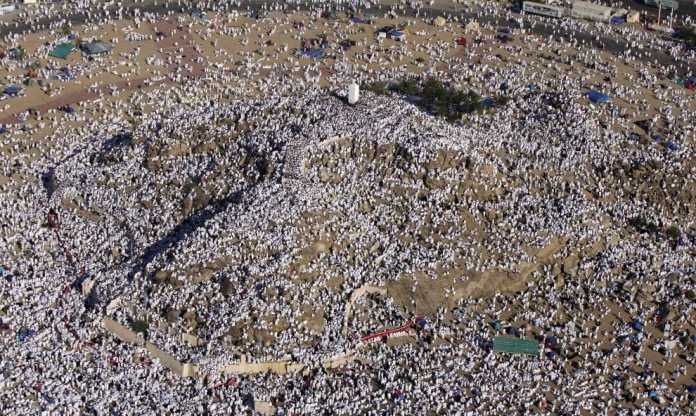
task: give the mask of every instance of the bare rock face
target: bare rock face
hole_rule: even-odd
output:
[[[187,194],[184,198],[182,202],[181,213],[182,217],[185,218],[189,216],[192,212],[193,208],[193,199],[191,194]]]
[[[213,276],[221,270],[225,269],[233,263],[233,258],[229,256],[224,256],[203,264],[199,264],[192,267],[188,270],[184,270],[183,273],[187,276],[188,280],[194,283],[198,283],[210,281]]]
[[[579,257],[574,254],[567,257],[566,258],[563,263],[563,272],[571,276],[575,276],[578,269]]]
[[[330,251],[332,245],[331,241],[327,240],[318,240],[314,245],[314,249],[317,254],[324,253],[326,253]]]
[[[161,166],[161,162],[158,157],[154,156],[150,156],[152,157],[147,157],[145,160],[144,165],[146,169],[152,172],[156,172],[160,170]]]
[[[180,142],[175,143],[171,144],[166,147],[162,150],[162,154],[167,157],[177,157],[186,155],[191,153],[191,146],[185,144]]]
[[[196,144],[193,148],[193,153],[196,154],[202,154],[209,153],[217,149],[217,145],[218,144],[213,141],[206,141],[208,142],[204,142]]]
[[[163,270],[160,270],[155,273],[154,277],[156,281],[161,282],[165,282],[172,276],[172,272],[167,271]]]
[[[479,298],[488,297],[496,293],[507,293],[519,291],[526,287],[527,281],[521,278],[517,274],[501,270],[491,270],[481,273],[477,273],[460,288],[457,292],[457,296],[473,298]]]

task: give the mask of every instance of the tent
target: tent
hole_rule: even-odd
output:
[[[558,350],[559,348],[558,339],[554,336],[548,336],[544,341],[545,346],[550,349],[553,350]]]
[[[391,39],[398,41],[402,41],[405,40],[405,33],[402,31],[395,29],[393,29],[387,33],[387,36]]]
[[[344,39],[338,44],[340,45],[342,49],[347,50],[356,45],[356,43],[354,40],[348,39]]]
[[[335,20],[338,18],[338,14],[336,10],[327,10],[322,13],[322,18],[333,20]]]
[[[8,54],[9,58],[15,60],[21,60],[25,57],[26,53],[24,49],[21,47],[16,47],[18,48],[13,48],[9,49]]]
[[[62,67],[56,74],[53,78],[60,80],[74,80],[75,78],[75,74],[67,67]]]
[[[324,57],[324,52],[322,49],[312,48],[303,48],[299,50],[302,55],[308,57],[318,59],[320,59]]]
[[[649,132],[651,128],[650,125],[650,120],[648,119],[644,119],[646,120],[640,120],[635,122],[636,125],[647,133],[648,132]]]
[[[505,336],[495,336],[493,344],[493,348],[495,352],[500,352],[516,354],[525,354],[539,356],[539,342],[533,340],[529,340]]]
[[[465,31],[468,33],[474,32],[478,32],[480,31],[480,27],[477,21],[469,21],[465,26]]]
[[[5,86],[4,93],[6,95],[12,96],[16,96],[21,92],[22,88],[20,86],[16,85],[10,85],[6,87]]]
[[[693,77],[690,77],[683,82],[683,86],[688,89],[691,90],[695,89],[696,87],[696,76],[691,76]]]
[[[675,151],[679,149],[679,148],[677,144],[670,140],[668,140],[665,142],[665,146],[668,150]]]
[[[19,342],[23,343],[28,339],[35,335],[36,331],[23,327],[21,328],[20,328],[17,334],[17,338]]]
[[[71,53],[74,48],[74,44],[71,42],[64,42],[55,46],[53,50],[49,52],[49,56],[50,56],[62,59],[66,59],[69,54]]]
[[[242,396],[242,405],[243,405],[250,408],[251,409],[255,409],[255,400],[252,394],[251,393],[247,393]]]
[[[89,278],[89,274],[87,273],[83,273],[75,279],[71,285],[72,288],[79,291],[82,287],[85,281]]]
[[[109,52],[113,49],[112,45],[106,42],[100,41],[94,41],[82,44],[80,48],[85,54],[90,55],[95,55],[104,54]]]
[[[191,14],[192,18],[200,20],[204,22],[208,22],[210,20],[209,19],[206,13],[200,10],[196,9],[191,12]]]
[[[598,91],[594,90],[591,90],[586,94],[591,102],[596,103],[605,103],[609,102],[609,96]]]
[[[364,20],[369,24],[374,23],[375,20],[379,17],[376,13],[370,12],[365,12],[364,15]]]

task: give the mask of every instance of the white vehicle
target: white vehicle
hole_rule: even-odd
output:
[[[526,13],[536,14],[546,16],[559,18],[563,16],[565,11],[564,7],[552,5],[537,3],[536,2],[524,1],[522,10]]]
[[[584,1],[576,1],[572,3],[571,16],[575,18],[591,20],[603,22],[607,22],[611,19],[612,13],[612,8]]]
[[[2,15],[8,13],[9,13],[15,10],[15,8],[14,4],[0,4],[0,15]]]
[[[668,35],[673,35],[675,30],[668,26],[661,25],[653,23],[652,23],[648,25],[648,29],[655,31],[667,34]]]

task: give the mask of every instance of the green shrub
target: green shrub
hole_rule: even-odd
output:
[[[696,30],[693,28],[683,28],[675,33],[674,37],[682,40],[687,46],[692,47],[696,47]]]
[[[459,111],[462,113],[471,113],[480,111],[483,109],[482,100],[481,96],[473,91],[470,91],[464,94],[460,93],[461,94],[455,98],[458,100]]]
[[[666,231],[666,233],[669,238],[673,240],[677,240],[681,234],[678,227],[674,225],[671,225]]]
[[[386,95],[389,93],[388,84],[382,81],[377,81],[362,85],[362,89],[372,92],[378,95]]]
[[[654,223],[650,221],[643,217],[635,217],[629,220],[629,224],[635,228],[638,232],[643,233],[648,233],[653,234],[658,231],[658,226]]]
[[[430,77],[423,82],[419,87],[418,79],[408,78],[402,79],[400,82],[390,87],[384,82],[374,82],[362,85],[362,89],[381,95],[386,95],[391,91],[410,96],[417,96],[421,98],[417,105],[422,107],[434,114],[449,119],[447,120],[454,121],[460,119],[463,114],[478,112],[483,109],[482,101],[482,97],[478,94],[472,91],[465,92],[452,88],[446,87],[440,80]],[[508,97],[501,96],[500,101],[507,103]]]
[[[510,100],[510,99],[508,96],[504,95],[499,95],[494,98],[494,101],[497,106],[503,106],[508,104]]]
[[[141,333],[146,336],[148,329],[148,324],[146,321],[142,320],[135,320],[131,322],[131,328],[134,332]]]
[[[437,103],[442,101],[448,96],[448,92],[443,85],[442,82],[434,78],[428,78],[423,85],[422,93],[422,97],[428,105],[437,105]]]
[[[394,90],[399,93],[406,95],[414,96],[420,94],[420,89],[417,80],[413,79],[404,79],[399,83],[395,86]]]

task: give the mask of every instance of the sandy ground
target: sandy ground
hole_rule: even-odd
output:
[[[515,66],[539,81],[565,76],[580,77],[588,87],[605,85],[603,66],[615,67],[614,84],[635,91],[647,102],[641,106],[631,97],[613,94],[614,105],[641,120],[660,113],[667,106],[672,106],[676,118],[680,119],[681,109],[673,105],[672,96],[693,97],[693,93],[666,81],[673,89],[660,99],[662,87],[656,83],[651,89],[634,86],[640,71],[633,62],[628,64],[604,52],[593,52],[593,59],[600,64],[596,69],[588,68],[577,61],[569,65],[566,60],[582,52],[571,48],[548,47],[533,36],[517,34],[514,41],[504,45],[496,41],[492,32],[484,30],[479,34],[468,33],[454,25],[438,28],[417,19],[379,19],[373,26],[355,25],[346,28],[345,22],[314,21],[306,15],[273,15],[260,22],[245,18],[211,17],[214,24],[206,25],[186,17],[180,30],[174,20],[153,25],[126,21],[98,29],[90,27],[75,28],[75,32],[85,39],[95,36],[108,41],[116,40],[114,51],[90,62],[75,51],[64,61],[45,56],[45,43],[56,39],[47,33],[30,34],[19,42],[29,52],[27,62],[37,62],[41,68],[66,66],[84,68],[74,81],[53,81],[50,95],[35,85],[26,88],[23,96],[0,101],[0,124],[15,123],[20,114],[30,108],[38,110],[41,115],[29,117],[25,124],[31,129],[11,143],[0,136],[2,154],[30,152],[34,158],[60,144],[60,138],[51,137],[50,123],[72,123],[78,129],[81,122],[70,116],[50,110],[66,105],[76,105],[79,112],[90,112],[91,100],[99,98],[106,105],[125,102],[139,90],[165,82],[176,87],[174,76],[199,77],[210,72],[233,73],[240,84],[251,82],[247,91],[251,95],[263,94],[262,86],[255,84],[271,72],[287,74],[288,83],[306,77],[305,71],[327,75],[342,61],[379,74],[387,66],[404,67],[409,74],[420,75],[429,70],[448,71],[450,62],[461,60],[483,70]],[[433,315],[439,306],[453,307],[458,299],[465,296],[486,296],[494,293],[521,289],[504,270],[471,273],[467,282],[451,278],[467,270],[442,270],[437,280],[424,275],[401,276],[387,287],[387,296],[394,299],[400,313]],[[291,267],[298,279],[310,281],[318,278],[304,268],[324,250],[348,253],[346,241],[321,234],[322,222],[332,213],[308,213],[304,226],[307,230],[306,251]],[[563,269],[566,259],[555,258],[554,253],[564,242],[556,240],[547,247],[528,247],[538,263],[517,265],[518,274],[530,274],[539,263]],[[294,54],[302,38],[313,38],[325,32],[332,47],[326,59],[319,62]],[[373,28],[405,22],[408,39],[404,45],[387,39],[372,53],[368,48],[375,43]],[[588,328],[608,329],[618,318],[627,319],[627,313],[608,304],[607,309],[582,316]],[[299,307],[310,333],[320,333],[325,323],[322,308],[314,306],[310,295]],[[190,278],[203,280],[230,264],[228,258],[188,270]],[[288,324],[270,317],[261,317],[273,329],[256,331],[254,337],[270,344]],[[0,79],[5,83],[21,83],[26,69],[12,62],[0,67]],[[656,371],[669,372],[680,360],[664,364],[660,355],[647,348],[644,354],[655,366]],[[160,31],[168,35],[162,40],[127,41],[125,34],[132,31],[151,36]],[[496,317],[522,327],[530,324],[510,310],[508,316]],[[459,225],[476,231],[476,222],[470,213],[462,213]],[[358,44],[344,53],[335,44],[342,39],[352,39]],[[0,176],[0,184],[19,182],[28,178]],[[445,54],[436,56],[428,52],[428,46],[444,47]],[[467,48],[458,47],[454,40],[464,35],[469,40]],[[245,64],[251,61],[261,63],[261,71],[248,70]],[[692,368],[675,383],[685,383],[696,371]],[[340,290],[340,279],[334,279],[326,285],[332,290]],[[597,242],[591,241],[576,250],[585,253]],[[485,95],[495,93],[481,84],[475,87]],[[412,297],[410,290],[414,281],[419,281],[419,290]],[[607,339],[597,336],[587,343],[606,343]],[[162,65],[146,63],[148,58],[162,60]],[[307,28],[301,34],[295,28],[300,22]],[[321,76],[320,85],[328,86],[328,76]],[[243,330],[230,327],[230,334],[236,336]],[[167,282],[170,276],[160,275],[161,282]],[[357,315],[365,315],[368,311],[362,308]],[[647,325],[647,331],[657,332],[654,327]],[[335,35],[337,26],[344,35]],[[689,99],[693,110],[696,100]],[[559,316],[570,311],[558,311]]]

